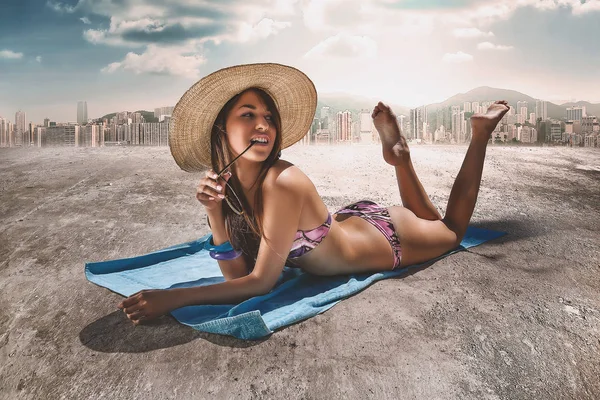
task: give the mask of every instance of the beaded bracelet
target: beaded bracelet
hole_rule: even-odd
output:
[[[232,244],[228,241],[227,241],[222,244],[217,246],[212,243],[213,241],[213,235],[211,234],[206,241],[204,245],[204,249],[208,251],[219,252],[228,252],[233,250]]]
[[[235,259],[242,255],[242,251],[236,250],[233,250],[225,252],[220,252],[210,251],[209,254],[211,258],[218,260],[230,260]]]

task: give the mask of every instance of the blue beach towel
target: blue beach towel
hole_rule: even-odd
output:
[[[305,273],[298,269],[285,267],[276,285],[270,293],[249,299],[239,304],[189,306],[174,310],[171,314],[180,322],[200,331],[234,336],[241,339],[258,339],[271,334],[279,328],[304,320],[327,310],[343,299],[352,296],[376,281],[404,274],[407,270],[417,268],[425,264],[419,264],[398,270],[374,273],[326,277],[321,277]],[[197,240],[170,247],[137,257],[85,264],[85,274],[89,281],[125,296],[129,296],[143,289],[160,289],[208,285],[225,281],[216,261],[211,258],[203,247],[208,235]],[[504,232],[469,227],[460,247],[438,258],[442,258],[457,251],[472,247],[502,236]]]

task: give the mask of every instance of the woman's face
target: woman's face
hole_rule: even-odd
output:
[[[241,157],[250,161],[261,162],[266,160],[273,148],[277,134],[276,129],[271,112],[258,94],[251,90],[242,94],[231,110],[226,120],[226,124],[225,128],[228,143],[235,157],[246,149],[251,142],[251,139],[256,138],[266,139],[266,143],[256,143]]]

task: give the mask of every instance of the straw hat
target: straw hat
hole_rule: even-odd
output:
[[[219,70],[203,78],[192,86],[179,100],[173,111],[169,136],[169,144],[173,157],[181,169],[190,172],[201,171],[211,167],[211,131],[219,112],[232,97],[251,87],[261,88],[272,97],[281,115],[282,148],[288,148],[306,135],[313,121],[317,102],[316,90],[312,81],[302,72],[292,67],[279,64],[265,63],[233,66]]]

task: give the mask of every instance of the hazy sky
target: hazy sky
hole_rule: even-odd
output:
[[[40,124],[45,116],[57,121],[75,121],[77,100],[87,100],[89,118],[116,111],[146,109],[175,104],[188,87],[204,75],[226,66],[255,62],[276,62],[296,66],[313,79],[319,93],[342,92],[367,96],[410,107],[439,101],[482,85],[518,90],[529,95],[558,103],[575,99],[600,103],[600,0],[277,0],[242,1],[238,0],[49,0],[3,0],[0,28],[0,115],[13,121],[17,109],[27,112],[27,120]]]

